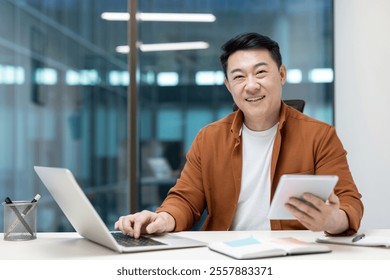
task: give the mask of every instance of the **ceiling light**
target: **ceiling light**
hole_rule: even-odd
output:
[[[298,84],[302,82],[302,71],[299,69],[288,69],[287,74],[287,79],[286,79],[288,83],[294,84]]]
[[[314,83],[329,83],[333,82],[334,78],[334,76],[333,69],[329,68],[317,68],[309,71],[309,81],[313,82]]]
[[[169,43],[147,44],[138,44],[139,49],[143,52],[167,51],[185,50],[206,49],[210,46],[207,42],[200,41],[196,41],[194,42],[189,42]],[[129,46],[119,46],[115,48],[118,53],[128,53],[129,51]]]
[[[198,71],[195,75],[195,83],[198,85],[223,85],[224,83],[225,76],[223,71]]]
[[[128,21],[130,18],[130,14],[128,13],[119,13],[109,12],[105,12],[101,14],[101,18],[105,20],[112,21]]]
[[[214,15],[210,14],[206,14],[186,13],[138,13],[137,15],[137,19],[143,21],[160,21],[181,22],[213,22],[217,19]]]
[[[121,53],[125,53],[123,54],[129,53],[130,48],[128,47],[130,46],[125,45],[127,46],[117,46],[116,48],[116,52]]]
[[[161,72],[157,74],[157,84],[160,86],[174,86],[178,85],[179,81],[179,76],[177,72]]]
[[[206,42],[201,41],[197,42],[189,42],[171,43],[167,43],[147,44],[140,44],[139,49],[143,52],[163,51],[182,50],[204,49],[207,49],[210,45]]]
[[[214,22],[217,18],[212,14],[190,13],[137,13],[137,20],[142,21],[152,21],[181,22]],[[130,13],[124,13],[106,12],[101,14],[101,18],[105,20],[114,21],[126,21],[130,19]]]

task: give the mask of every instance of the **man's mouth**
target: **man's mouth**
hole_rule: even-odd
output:
[[[257,96],[259,97],[254,97],[246,98],[245,100],[248,102],[257,102],[265,98],[265,96]]]

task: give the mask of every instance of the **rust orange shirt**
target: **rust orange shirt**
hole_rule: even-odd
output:
[[[207,207],[208,215],[201,229],[206,230],[229,230],[235,213],[240,192],[242,168],[242,150],[241,131],[243,120],[243,113],[239,110],[224,118],[204,127],[195,138],[187,155],[187,161],[178,180],[169,192],[166,198],[157,212],[165,211],[171,214],[176,222],[175,231],[190,230],[203,213]],[[336,175],[340,178],[334,190],[340,201],[340,208],[346,212],[349,220],[350,229],[342,234],[353,234],[358,230],[363,214],[363,205],[361,201],[361,195],[358,191],[351,175],[346,157],[347,153],[337,135],[334,127],[305,115],[294,109],[282,103],[278,128],[276,133],[272,156],[270,177],[271,181],[271,201],[280,178],[284,174],[303,174]],[[298,220],[271,220],[271,230],[293,230],[306,229]],[[255,212],[252,218],[256,218]]]

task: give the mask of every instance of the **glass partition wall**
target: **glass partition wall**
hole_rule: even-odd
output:
[[[115,50],[115,45],[118,40],[127,41],[127,23],[122,22],[115,25],[101,18],[101,14],[108,10],[128,10],[126,1],[85,0],[74,1],[0,0],[0,156],[0,194],[3,199],[8,196],[15,200],[31,200],[37,192],[42,196],[38,207],[38,231],[62,231],[73,230],[33,170],[34,165],[65,167],[71,170],[93,204],[108,225],[112,225],[119,214],[128,212],[127,131],[127,100],[128,70],[127,57],[118,54]]]
[[[224,77],[219,62],[220,46],[231,37],[244,32],[257,32],[270,36],[279,42],[284,62],[288,69],[287,83],[284,88],[283,99],[306,99],[305,113],[328,123],[333,123],[333,0],[312,0],[243,0],[239,1],[217,0],[117,0],[113,1],[95,0],[76,1],[0,0],[0,109],[0,195],[18,200],[31,199],[37,192],[42,195],[38,211],[38,231],[64,231],[73,230],[33,171],[33,165],[65,167],[70,169],[110,229],[119,216],[135,210],[156,209],[175,182],[185,161],[185,155],[200,128],[232,112],[232,98],[223,84]],[[137,30],[133,33],[136,49],[129,50],[129,39],[132,35],[129,26]],[[137,17],[129,22],[130,6],[135,3]],[[128,144],[133,135],[136,141]],[[136,65],[128,66],[132,60]]]

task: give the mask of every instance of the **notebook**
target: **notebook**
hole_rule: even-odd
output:
[[[159,250],[185,248],[194,247],[207,246],[207,243],[191,239],[178,236],[170,233],[161,235],[145,236],[140,240],[135,239],[125,235],[120,232],[113,232],[109,230],[88,199],[80,187],[70,170],[63,168],[59,168],[38,166],[34,166],[34,169],[72,225],[79,234],[89,240],[118,252],[138,252]],[[135,242],[136,244],[129,245],[128,242]],[[120,239],[117,242],[116,238]]]
[[[238,259],[251,259],[260,258],[281,257],[293,255],[323,253],[331,252],[331,249],[327,246],[313,242],[308,242],[291,237],[267,239],[261,239],[254,236],[249,236],[245,237],[226,241],[219,241],[208,244],[209,249],[223,254]]]

